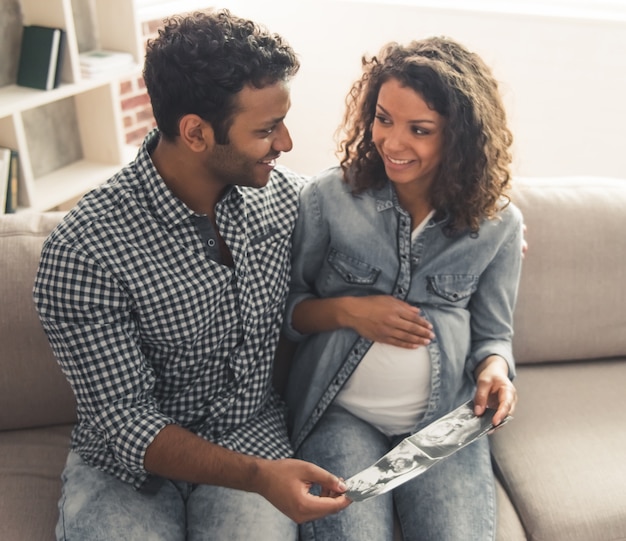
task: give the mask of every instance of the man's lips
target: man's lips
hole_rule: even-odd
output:
[[[260,160],[259,163],[270,167],[274,167],[276,165],[276,161],[280,155],[277,155],[270,158],[267,158],[263,160]]]

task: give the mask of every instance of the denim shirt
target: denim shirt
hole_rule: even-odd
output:
[[[509,365],[509,377],[514,378],[515,371],[511,345],[513,314],[521,268],[522,213],[511,203],[495,219],[484,220],[477,234],[466,231],[446,236],[443,228],[448,218],[432,217],[415,240],[411,241],[411,217],[400,205],[391,182],[381,189],[353,195],[339,168],[331,168],[309,181],[300,193],[300,210],[293,238],[292,278],[284,329],[289,338],[300,342],[291,369],[286,393],[293,444],[298,448],[358,365],[372,343],[348,328],[304,336],[291,327],[293,307],[304,299],[316,297],[391,295],[420,308],[424,317],[432,323],[435,337],[428,346],[431,362],[431,390],[427,409],[416,425],[417,430],[471,398],[475,387],[474,368],[491,353],[502,356]]]

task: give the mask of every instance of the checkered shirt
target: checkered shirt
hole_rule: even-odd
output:
[[[288,284],[291,235],[297,213],[297,198],[303,179],[283,168],[275,168],[267,186],[261,189],[233,187],[216,206],[218,229],[232,252],[233,269],[212,261],[194,220],[195,214],[171,193],[152,164],[149,153],[158,141],[157,131],[148,136],[135,159],[108,182],[85,197],[45,241],[34,290],[36,306],[53,350],[76,395],[78,419],[72,438],[72,447],[86,462],[139,488],[151,478],[142,465],[146,448],[165,425],[176,423],[215,443],[239,452],[269,458],[282,458],[292,454],[286,431],[284,406],[271,387],[272,362],[283,315]]]

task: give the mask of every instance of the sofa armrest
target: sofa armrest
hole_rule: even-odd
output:
[[[0,430],[4,430],[72,423],[76,420],[74,397],[70,387],[55,360],[38,318],[32,298],[32,289],[43,241],[62,217],[63,213],[24,213],[0,215],[0,297],[3,307],[0,313]]]

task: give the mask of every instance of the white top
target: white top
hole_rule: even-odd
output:
[[[375,342],[361,361],[336,398],[334,402],[359,418],[371,424],[385,434],[389,436],[407,433],[412,431],[419,417],[426,409],[430,395],[431,371],[430,355],[427,347],[422,346],[417,349],[409,349]],[[434,213],[434,210],[412,231],[412,240],[417,237]]]

